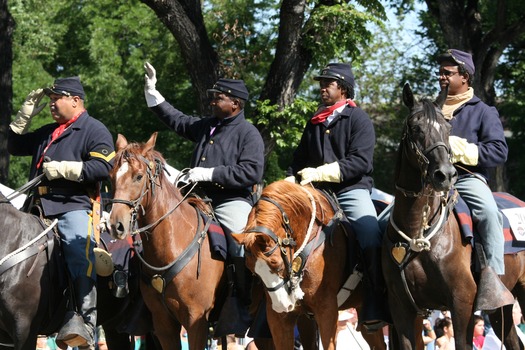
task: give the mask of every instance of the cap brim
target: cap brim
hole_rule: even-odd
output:
[[[213,93],[224,93],[226,92],[216,89],[211,88],[213,89],[208,89],[207,92],[208,94]]]
[[[50,88],[44,88],[43,90],[46,95],[49,96],[51,94],[60,94],[54,90]]]
[[[335,76],[331,75],[318,75],[320,76],[315,76],[313,79],[317,81],[321,79],[329,79],[338,80],[339,78]]]

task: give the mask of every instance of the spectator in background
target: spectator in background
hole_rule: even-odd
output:
[[[450,317],[446,317],[441,319],[437,320],[435,329],[437,333],[442,335],[437,338],[435,343],[436,345],[436,349],[443,350],[455,350],[454,335],[454,331],[452,321]]]
[[[474,315],[474,320],[473,341],[473,346],[475,350],[482,350],[485,339],[485,323],[483,317],[479,315]]]
[[[423,322],[423,340],[425,347],[426,350],[433,350],[435,347],[436,334],[429,319],[424,319]]]

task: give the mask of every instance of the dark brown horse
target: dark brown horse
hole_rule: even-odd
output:
[[[266,289],[267,301],[267,318],[276,350],[293,349],[294,339],[294,327],[300,315],[313,314],[318,325],[323,348],[327,350],[335,350],[338,310],[353,307],[360,309],[364,292],[360,281],[361,274],[354,269],[357,261],[357,254],[348,254],[348,251],[356,252],[356,240],[351,245],[348,241],[352,235],[341,222],[342,213],[322,194],[311,186],[304,187],[285,181],[277,181],[263,189],[261,198],[251,212],[248,221],[245,232],[232,236],[246,248],[246,262],[249,269],[260,277]],[[371,345],[378,349],[385,349],[382,332],[378,331],[373,334],[364,334]],[[351,275],[353,276],[346,290],[351,295],[337,295]]]
[[[61,256],[58,237],[55,232],[56,220],[49,228],[35,215],[19,211],[0,192],[0,265],[0,349],[34,350],[38,334],[49,335],[59,330],[67,310],[66,304],[68,297],[65,264]],[[133,288],[134,283],[132,278],[129,285],[130,294],[122,298],[115,298],[108,287],[109,279],[99,277],[97,281],[97,292],[98,324],[103,326],[106,330],[109,349],[119,350],[131,348],[130,334],[118,333],[117,327],[124,324],[130,311],[131,300],[137,300],[138,286]]]
[[[476,310],[477,285],[471,267],[472,245],[463,239],[455,216],[450,212],[455,204],[454,195],[449,192],[457,177],[457,172],[450,161],[448,136],[451,127],[440,112],[447,94],[443,91],[436,102],[425,100],[417,103],[408,84],[403,88],[403,101],[411,112],[406,120],[399,150],[395,176],[396,189],[394,205],[385,237],[382,260],[385,279],[387,283],[390,307],[396,332],[393,337],[400,349],[423,349],[422,333],[422,318],[431,309],[450,310],[454,329],[455,346],[457,350],[472,349],[473,315]],[[520,303],[524,301],[525,263],[525,253],[505,256],[506,274],[502,279],[506,286],[518,296]],[[519,349],[511,315],[512,305],[503,308],[505,319],[503,330],[501,322],[501,311],[490,315],[495,332],[505,339],[506,349]]]
[[[152,313],[155,333],[164,349],[181,349],[180,336],[181,324],[187,330],[190,349],[205,349],[208,333],[208,319],[217,302],[217,292],[224,290],[224,261],[213,257],[210,248],[206,233],[206,224],[195,208],[166,177],[163,170],[164,158],[154,149],[157,133],[154,133],[146,143],[129,143],[124,136],[119,135],[116,143],[117,153],[111,176],[114,192],[114,197],[110,220],[113,235],[121,239],[134,234],[135,241],[143,244],[143,278],[141,284],[141,290],[145,303]],[[198,205],[205,206],[201,201],[193,201]]]

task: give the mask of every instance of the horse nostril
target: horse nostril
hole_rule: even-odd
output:
[[[114,229],[116,233],[117,232],[120,236],[121,235],[124,233],[124,225],[120,222],[119,221],[115,227],[114,225]]]

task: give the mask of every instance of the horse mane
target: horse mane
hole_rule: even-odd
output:
[[[293,229],[296,236],[294,238],[300,242],[307,230],[310,220],[312,207],[311,200],[304,190],[306,189],[313,197],[316,204],[316,220],[318,224],[326,225],[333,216],[332,208],[324,196],[318,191],[310,186],[300,187],[302,186],[286,181],[282,180],[273,183],[265,187],[262,192],[262,197],[267,197],[275,201],[279,204],[290,219],[290,224]],[[264,200],[259,200],[249,216],[247,226],[248,229],[257,226],[262,226],[270,228],[282,227],[283,219],[281,211],[273,204]],[[253,244],[256,237],[253,233],[248,233],[245,238],[245,244]]]

